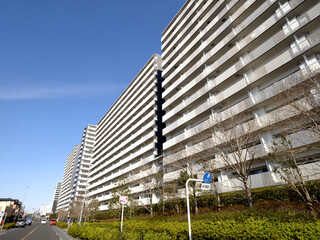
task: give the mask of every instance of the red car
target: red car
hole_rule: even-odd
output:
[[[56,225],[56,219],[51,219],[50,225]]]

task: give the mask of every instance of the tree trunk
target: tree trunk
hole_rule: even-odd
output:
[[[198,208],[196,194],[196,188],[194,184],[193,190],[194,204],[194,214],[198,214]]]
[[[164,215],[165,211],[165,189],[163,184],[162,189],[162,212]]]
[[[253,202],[251,192],[249,186],[248,179],[246,178],[244,178],[243,181],[245,189],[247,199],[248,207],[251,208],[253,207]]]
[[[313,201],[310,195],[307,187],[303,176],[302,173],[299,168],[295,157],[293,155],[292,158],[294,162],[296,169],[297,172],[299,176],[300,180],[302,184],[302,189],[304,193],[306,201],[306,202],[308,209],[313,216],[317,216],[318,214],[316,210],[315,210],[313,205]]]
[[[152,196],[152,192],[153,191],[149,192],[150,204],[150,214],[152,218],[153,216],[153,207]]]
[[[313,201],[306,186],[304,180],[303,182],[303,191],[305,195],[306,201],[307,206],[310,213],[314,216],[318,216],[319,214],[315,209],[313,203]]]

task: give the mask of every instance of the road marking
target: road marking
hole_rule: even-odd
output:
[[[24,237],[20,240],[24,240],[36,230],[39,226],[37,226],[37,227]]]

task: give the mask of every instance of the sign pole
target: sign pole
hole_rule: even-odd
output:
[[[188,179],[186,182],[186,192],[187,204],[187,208],[188,222],[189,236],[189,240],[192,240],[191,233],[191,222],[190,211],[189,196],[189,190],[188,185],[189,181],[195,181],[202,182],[202,180],[196,179]]]
[[[189,181],[201,182],[208,183],[211,181],[211,174],[209,173],[205,173],[204,177],[203,175],[203,180],[197,179],[188,179],[186,182],[186,190],[187,206],[188,223],[189,239],[190,240],[192,240],[191,229],[191,222],[190,211],[189,194],[189,190],[188,185]]]
[[[7,213],[5,213],[5,215],[3,223],[1,227],[1,232],[3,229],[3,227],[5,223],[7,215]]]
[[[122,233],[123,223],[123,218],[124,208],[124,204],[122,204],[122,209],[121,222],[121,231]]]
[[[124,209],[124,205],[127,204],[128,200],[128,196],[120,196],[119,199],[119,201],[122,206],[121,222],[121,231],[122,233],[123,223],[123,217]]]

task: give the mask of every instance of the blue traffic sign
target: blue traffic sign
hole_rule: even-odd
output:
[[[210,173],[205,173],[203,177],[204,184],[205,183],[209,183],[211,181],[212,177]]]

